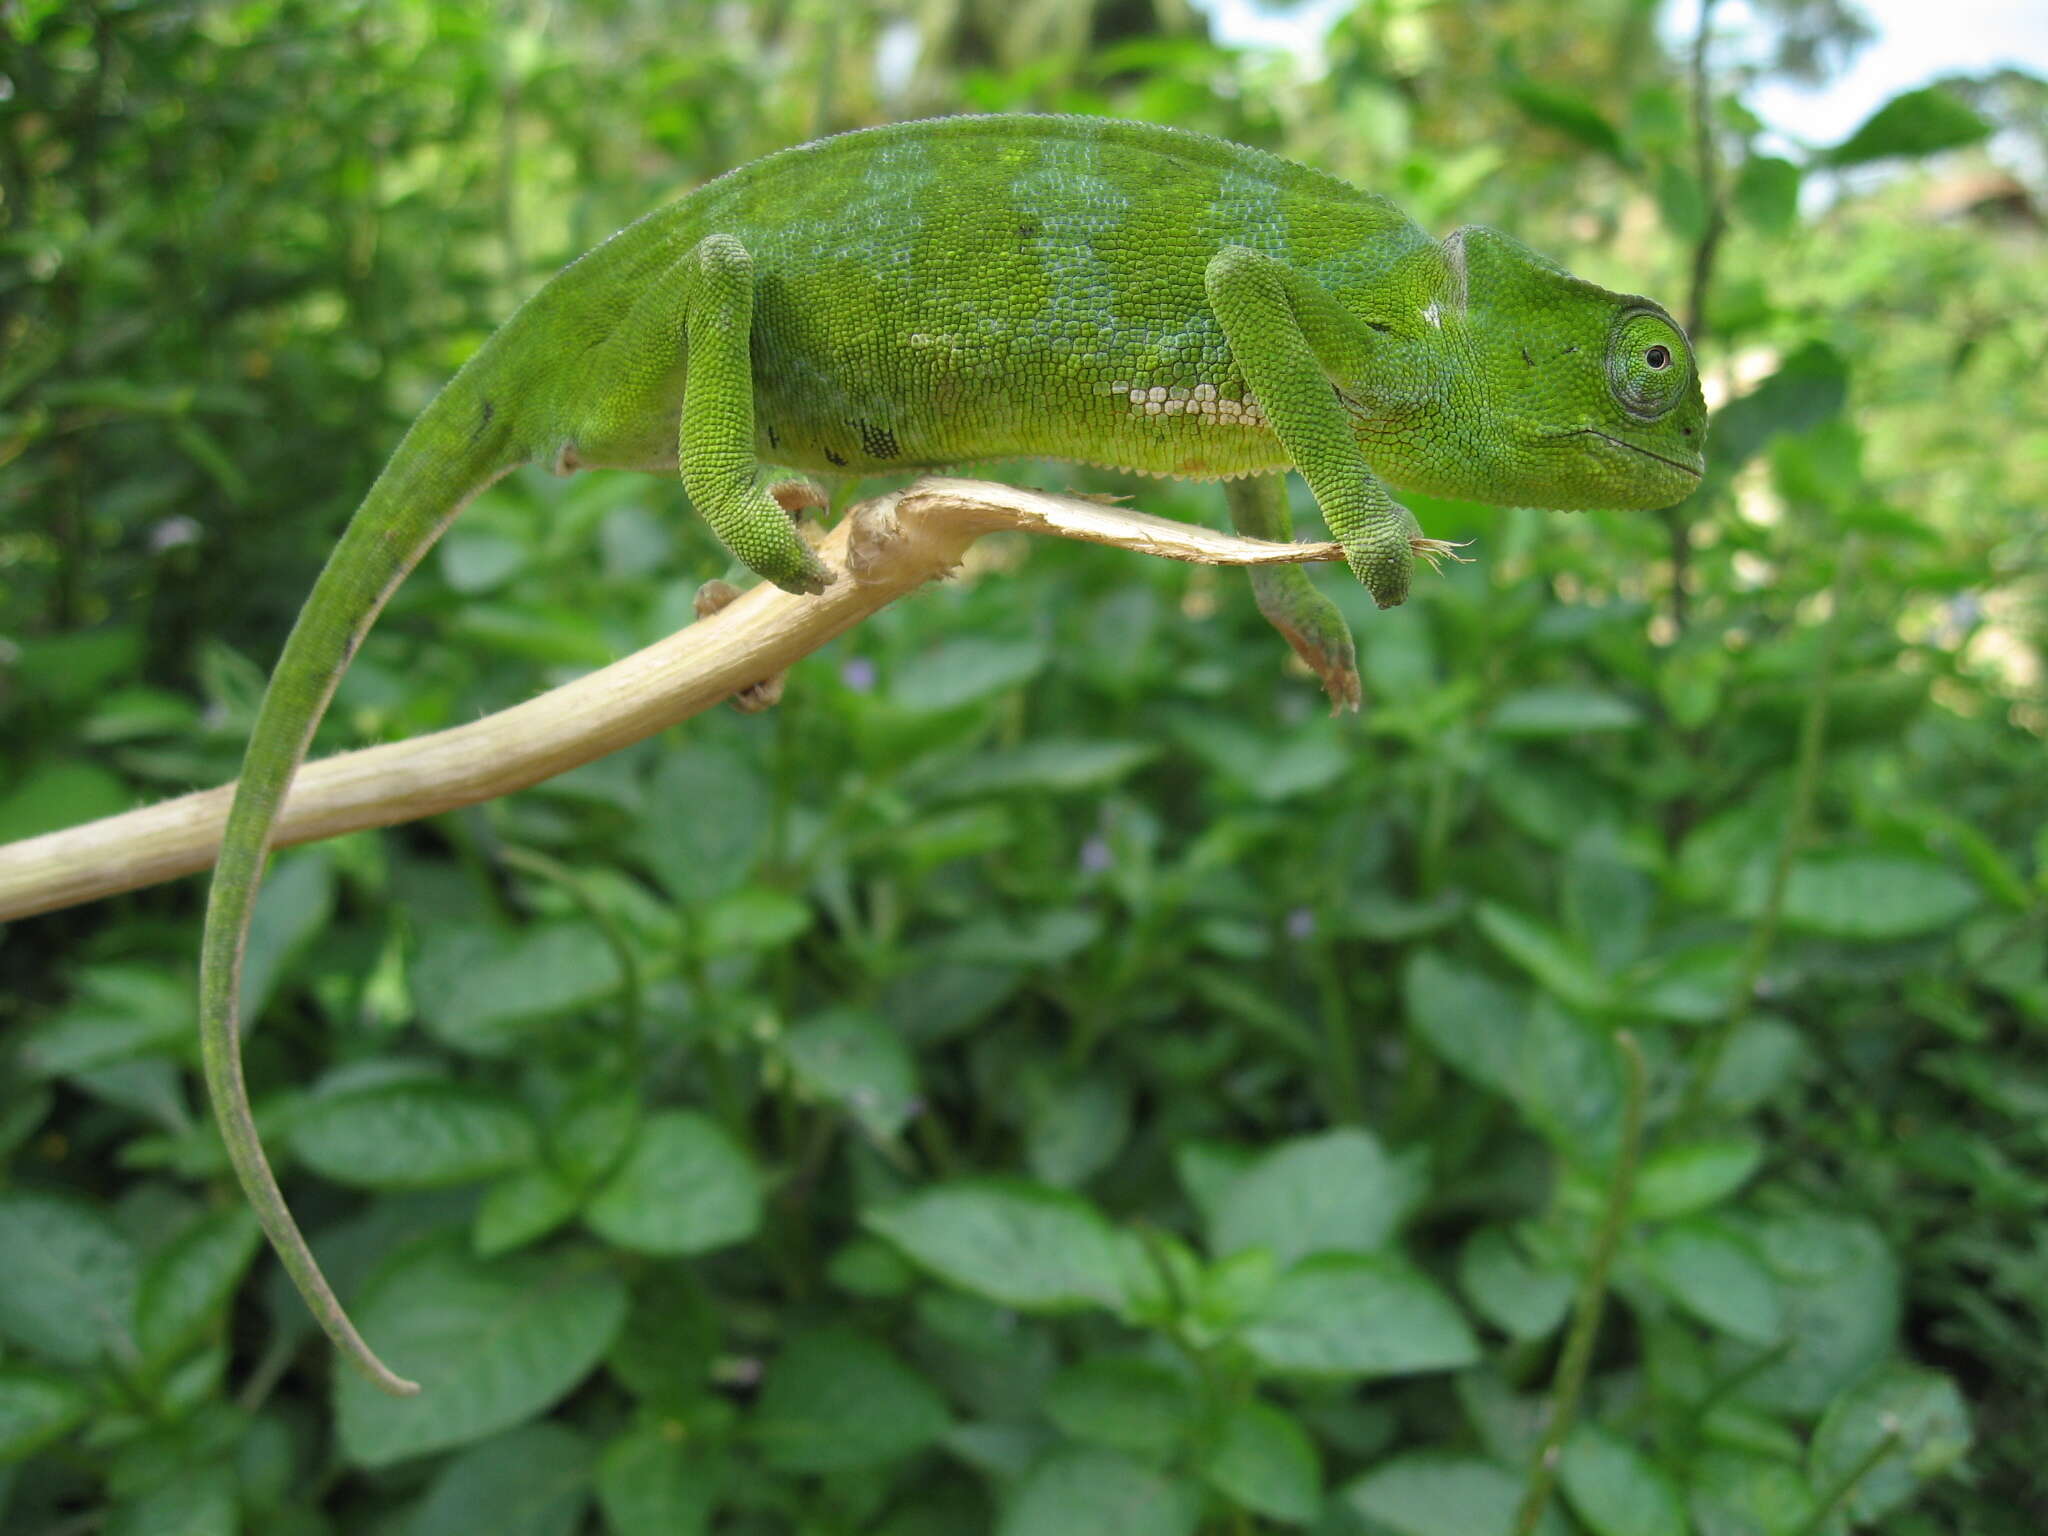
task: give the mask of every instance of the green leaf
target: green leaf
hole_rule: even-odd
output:
[[[1321,1467],[1313,1442],[1295,1419],[1263,1401],[1251,1400],[1238,1403],[1230,1410],[1215,1448],[1201,1460],[1202,1476],[1214,1487],[1251,1512],[1286,1523],[1309,1525],[1321,1511]]]
[[[994,796],[1024,791],[1072,792],[1099,791],[1123,779],[1158,754],[1158,744],[1130,741],[1049,738],[1028,742],[1016,748],[982,754],[954,766],[933,787],[934,798]]]
[[[1479,970],[1456,964],[1434,950],[1424,949],[1414,953],[1405,972],[1403,990],[1410,1022],[1425,1044],[1449,1066],[1480,1086],[1512,1098],[1518,1082],[1520,1047],[1528,1010],[1521,998]]]
[[[1626,1442],[1595,1425],[1581,1424],[1568,1436],[1559,1467],[1560,1483],[1575,1512],[1597,1536],[1691,1536],[1679,1490],[1658,1466]]]
[[[1071,907],[1038,911],[1013,923],[992,916],[960,928],[943,945],[946,958],[969,965],[1030,967],[1059,965],[1096,941],[1104,928],[1101,917],[1085,908]]]
[[[722,1330],[726,1323],[722,1307],[701,1285],[694,1265],[671,1263],[641,1266],[641,1283],[624,1328],[605,1361],[608,1375],[649,1410],[666,1415],[690,1414],[700,1404],[721,1347]],[[662,1430],[671,1433],[664,1419]]]
[[[196,1033],[196,994],[187,976],[174,976],[159,968],[117,963],[90,967],[77,973],[78,998],[69,1006],[34,1025],[20,1039],[21,1070],[37,1078],[69,1075],[152,1055],[166,1055],[185,1048]]]
[[[136,1307],[136,1340],[142,1361],[149,1366],[164,1366],[215,1328],[261,1243],[261,1230],[248,1208],[237,1206],[202,1217],[151,1259],[141,1278]]]
[[[1044,1398],[1045,1415],[1069,1438],[1128,1452],[1151,1461],[1163,1461],[1181,1444],[1189,1429],[1197,1406],[1187,1375],[1152,1361],[1126,1357],[1094,1357],[1070,1367],[1052,1382]]]
[[[1454,1369],[1478,1359],[1477,1342],[1457,1309],[1429,1279],[1401,1259],[1380,1255],[1328,1254],[1304,1260],[1281,1276],[1263,1308],[1243,1332],[1244,1343],[1259,1362],[1272,1371],[1341,1378],[1386,1377]]]
[[[1611,1033],[1563,1009],[1545,995],[1531,1011],[1521,1044],[1514,1096],[1526,1120],[1550,1140],[1564,1158],[1576,1164],[1604,1164],[1612,1159],[1618,1147],[1623,1095],[1622,1071]]]
[[[578,1190],[548,1166],[534,1165],[514,1172],[492,1184],[478,1208],[472,1234],[475,1251],[483,1257],[514,1251],[555,1229],[576,1213],[582,1200]]]
[[[1755,1137],[1735,1136],[1660,1147],[1645,1158],[1639,1170],[1631,1202],[1633,1215],[1643,1220],[1663,1220],[1707,1209],[1728,1198],[1752,1176],[1763,1160],[1763,1146]]]
[[[1661,1288],[1695,1317],[1737,1338],[1768,1346],[1783,1335],[1784,1317],[1775,1282],[1750,1244],[1714,1222],[1695,1219],[1666,1228],[1651,1239],[1644,1253],[1651,1273]]]
[[[456,592],[465,595],[478,595],[498,588],[527,564],[530,547],[522,540],[482,524],[465,521],[450,529],[440,542],[436,557],[446,583]]]
[[[872,1298],[895,1298],[909,1294],[916,1284],[916,1273],[894,1247],[876,1238],[861,1236],[843,1245],[834,1253],[827,1266],[827,1277],[834,1286],[853,1295]]]
[[[1193,1536],[1202,1506],[1198,1489],[1187,1483],[1140,1465],[1115,1452],[1091,1448],[1062,1449],[1037,1465],[1020,1483],[997,1528],[999,1536]]]
[[[1806,1536],[1817,1499],[1800,1467],[1776,1456],[1710,1444],[1695,1457],[1689,1469],[1690,1505],[1700,1536]]]
[[[534,1158],[538,1137],[529,1115],[517,1101],[484,1089],[446,1081],[426,1080],[392,1083],[315,1098],[291,1124],[289,1141],[296,1156],[323,1176],[337,1183],[371,1189],[426,1189],[477,1181],[525,1164]]]
[[[1485,900],[1476,909],[1477,924],[1491,941],[1557,999],[1574,1008],[1597,1013],[1611,1002],[1611,988],[1580,948],[1554,930],[1510,908]]]
[[[705,904],[699,911],[692,935],[695,950],[706,957],[779,948],[808,930],[813,916],[808,904],[788,893],[758,885],[751,885]]]
[[[712,1119],[695,1111],[668,1111],[648,1117],[621,1168],[597,1191],[584,1216],[593,1231],[622,1247],[651,1254],[690,1254],[706,1252],[750,1238],[760,1227],[763,1201],[761,1178],[749,1153]]]
[[[1501,93],[1534,122],[1554,130],[1581,145],[1601,153],[1626,167],[1634,160],[1618,128],[1580,93],[1553,88],[1524,77],[1516,77],[1503,84]]]
[[[1715,412],[1713,424],[1714,445],[1708,473],[1718,481],[1733,475],[1776,435],[1805,432],[1840,415],[1848,397],[1848,364],[1842,354],[1825,342],[1811,339],[1785,357],[1776,370],[1753,389]]]
[[[936,1390],[876,1341],[849,1328],[831,1328],[794,1337],[770,1368],[752,1432],[770,1466],[789,1472],[820,1473],[878,1466],[910,1455],[936,1441],[950,1428],[951,1416]]]
[[[1064,1188],[1078,1187],[1110,1165],[1129,1134],[1131,1111],[1129,1086],[1122,1078],[1097,1066],[1078,1074],[1059,1076],[1032,1086],[1024,1126],[1026,1163],[1043,1182]]]
[[[1779,1018],[1752,1014],[1738,1023],[1728,1036],[1709,1091],[1710,1100],[1731,1115],[1741,1115],[1759,1107],[1789,1086],[1811,1055],[1799,1031]]]
[[[1823,164],[1844,167],[1897,156],[1922,156],[1979,142],[1991,134],[1991,125],[1947,90],[1929,86],[1897,95],[1880,107],[1844,141],[1821,154]]]
[[[1263,1154],[1231,1183],[1218,1202],[1210,1225],[1209,1246],[1214,1256],[1225,1257],[1256,1246],[1266,1248],[1282,1268],[1312,1253],[1327,1251],[1370,1252],[1384,1247],[1424,1193],[1418,1168],[1389,1157],[1375,1138],[1363,1129],[1340,1129],[1288,1141]]]
[[[1211,714],[1175,716],[1173,732],[1186,748],[1260,802],[1277,803],[1325,789],[1341,777],[1353,761],[1347,741],[1327,720],[1281,733],[1262,731]]]
[[[475,925],[427,924],[411,977],[420,1020],[435,1037],[455,1049],[484,1056],[504,1056],[519,1049],[536,1023],[591,1008],[615,995],[622,981],[616,954],[600,929],[586,921],[551,922],[505,933]]]
[[[0,1191],[0,1335],[55,1364],[85,1368],[125,1348],[138,1286],[137,1262],[128,1241],[98,1208],[71,1197],[34,1190]]]
[[[1632,729],[1642,721],[1642,712],[1636,705],[1611,692],[1585,687],[1551,686],[1531,688],[1507,696],[1493,711],[1489,724],[1494,733],[1514,737],[1546,737]]]
[[[176,1476],[138,1497],[119,1504],[101,1529],[103,1536],[234,1536],[241,1529],[235,1476],[231,1469],[217,1464],[182,1467]]]
[[[1003,1305],[1025,1311],[1062,1311],[1120,1304],[1123,1294],[1114,1231],[1093,1205],[1071,1194],[1018,1180],[967,1179],[931,1188],[893,1206],[865,1213],[865,1225],[894,1243],[917,1264],[951,1284]]]
[[[1783,1342],[1772,1348],[1773,1359],[1744,1380],[1740,1398],[1759,1407],[1799,1415],[1819,1414],[1840,1392],[1888,1354],[1901,1319],[1902,1302],[1899,1263],[1875,1227],[1864,1221],[1811,1210],[1779,1215],[1756,1224],[1751,1232],[1761,1258],[1776,1280],[1784,1316]],[[1718,1366],[1731,1372],[1753,1363],[1764,1350],[1730,1340],[1720,1346]]]
[[[1938,1373],[1896,1363],[1861,1380],[1830,1405],[1816,1430],[1812,1447],[1811,1479],[1817,1486],[1833,1488],[1857,1469],[1889,1437],[1894,1447],[1859,1477],[1846,1507],[1858,1525],[1879,1523],[1913,1497],[1920,1482],[1942,1475],[1961,1460],[1973,1442],[1969,1411],[1951,1378]]]
[[[1359,1514],[1401,1536],[1511,1536],[1523,1491],[1523,1478],[1492,1463],[1472,1457],[1425,1451],[1408,1453],[1383,1463],[1344,1488],[1343,1499]],[[1538,1536],[1565,1536],[1564,1525],[1554,1510],[1547,1510],[1537,1526]]]
[[[643,1109],[638,1084],[606,1074],[586,1081],[567,1102],[554,1106],[545,1131],[547,1158],[553,1169],[576,1188],[587,1189],[612,1173],[622,1164],[640,1129]]]
[[[558,1423],[542,1422],[522,1426],[460,1452],[441,1467],[407,1527],[405,1536],[473,1536],[486,1531],[492,1536],[575,1536],[590,1499],[592,1448],[583,1436]]]
[[[773,791],[757,765],[730,747],[716,741],[697,741],[685,750],[663,758],[653,777],[639,843],[644,859],[670,895],[687,909],[735,892],[748,883],[767,850],[774,812]]]
[[[245,1027],[262,1015],[288,967],[329,923],[334,906],[336,882],[332,855],[324,848],[290,850],[277,859],[259,891],[251,921],[241,973],[240,1008]]]
[[[1458,1265],[1459,1282],[1468,1298],[1481,1314],[1515,1339],[1532,1340],[1546,1337],[1562,1323],[1577,1287],[1569,1272],[1539,1266],[1528,1259],[1507,1229],[1489,1226],[1476,1231],[1461,1249]]]
[[[1767,156],[1751,155],[1743,164],[1734,188],[1734,203],[1741,216],[1767,236],[1780,236],[1791,228],[1797,218],[1801,173],[1798,167],[1783,159]]]
[[[1050,655],[1043,640],[1014,640],[970,635],[934,646],[897,668],[890,694],[899,708],[915,713],[932,713],[957,708],[1026,682],[1042,669]]]
[[[610,1536],[704,1536],[725,1484],[726,1458],[701,1445],[687,1444],[656,1429],[642,1429],[621,1436],[607,1445],[597,1471],[597,1490]]]
[[[23,1460],[71,1431],[86,1419],[95,1405],[94,1394],[73,1377],[22,1367],[0,1367],[0,1467]]]
[[[1946,929],[1981,904],[1981,893],[1974,883],[1939,864],[1922,860],[1882,855],[1847,855],[1800,860],[1792,867],[1784,892],[1782,914],[1786,926],[1830,937],[1875,942],[1907,938]],[[1753,916],[1761,908],[1759,899],[1744,902],[1744,916]]]
[[[90,760],[44,759],[0,794],[0,844],[28,838],[125,812],[138,798],[117,775]]]
[[[381,1272],[352,1310],[362,1333],[394,1368],[419,1380],[424,1390],[416,1397],[395,1400],[352,1370],[334,1372],[334,1397],[342,1452],[357,1466],[376,1467],[479,1440],[541,1413],[575,1387],[603,1356],[624,1322],[628,1297],[616,1273],[594,1267],[588,1254],[520,1255],[484,1262],[446,1241],[414,1247]]]
[[[794,1081],[808,1093],[842,1108],[871,1136],[879,1140],[891,1139],[905,1127],[916,1108],[917,1086],[914,1064],[901,1036],[878,1016],[861,1010],[841,1009],[807,1019],[791,1027],[781,1043]]]
[[[1657,165],[1654,180],[1655,197],[1666,229],[1679,239],[1696,243],[1706,226],[1707,214],[1705,199],[1697,175],[1683,164],[1673,160],[1666,160]]]

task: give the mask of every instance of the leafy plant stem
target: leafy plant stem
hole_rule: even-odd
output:
[[[1892,1426],[1837,1482],[1795,1531],[1792,1536],[1817,1536],[1836,1509],[1847,1500],[1864,1477],[1900,1446],[1901,1436],[1897,1426]]]
[[[1607,1203],[1576,1303],[1572,1320],[1554,1380],[1549,1423],[1531,1465],[1528,1482],[1514,1528],[1516,1536],[1532,1536],[1547,1505],[1562,1449],[1573,1425],[1604,1308],[1608,1279],[1627,1221],[1639,1157],[1646,1095],[1647,1064],[1633,1034],[1623,1029],[1614,1036],[1625,1062],[1625,1095],[1622,1137]]]
[[[1712,106],[1707,61],[1710,42],[1710,27],[1717,0],[1701,0],[1700,12],[1690,51],[1690,76],[1693,116],[1695,167],[1705,217],[1692,254],[1691,283],[1687,308],[1687,332],[1696,350],[1707,329],[1706,307],[1715,257],[1727,223],[1720,184],[1719,163],[1712,130]]]
[[[644,980],[633,948],[613,914],[577,873],[547,855],[521,847],[508,845],[501,848],[500,856],[507,865],[534,875],[560,887],[599,930],[618,963],[622,982],[620,1043],[628,1077],[637,1081],[643,1065]]]
[[[1827,721],[1835,666],[1845,622],[1844,613],[1857,558],[1857,545],[1852,536],[1843,546],[1830,592],[1830,610],[1802,711],[1792,794],[1761,911],[1751,930],[1726,1012],[1706,1036],[1681,1109],[1681,1120],[1695,1120],[1702,1111],[1733,1031],[1747,1013],[1777,937],[1792,866],[1806,842],[1823,763]]]
[[[1314,967],[1330,1076],[1328,1095],[1331,1120],[1343,1124],[1363,1123],[1364,1113],[1355,1042],[1351,1025],[1351,1013],[1340,973],[1327,940],[1319,939],[1315,945]]]
[[[281,1381],[295,1358],[303,1338],[290,1329],[279,1328],[274,1330],[264,1351],[236,1399],[237,1408],[245,1414],[253,1415],[258,1412]]]

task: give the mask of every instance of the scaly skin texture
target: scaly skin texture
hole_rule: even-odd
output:
[[[329,559],[287,642],[258,715],[216,866],[201,954],[202,1064],[234,1168],[288,1271],[337,1346],[387,1390],[411,1392],[358,1338],[292,1220],[256,1137],[240,1065],[236,1003],[243,946],[276,815],[335,684],[382,603],[470,496],[519,463],[679,472],[690,498],[734,555],[766,580],[805,594],[833,579],[768,490],[760,465],[861,474],[1033,455],[1186,478],[1266,477],[1232,490],[1232,516],[1249,532],[1286,535],[1280,471],[1301,472],[1356,574],[1382,608],[1404,601],[1415,553],[1433,548],[1389,489],[1565,509],[1657,509],[1687,495],[1703,468],[1705,410],[1687,341],[1663,309],[1577,280],[1507,237],[1473,226],[1435,243],[1386,200],[1264,153],[1182,131],[1095,119],[990,116],[911,123],[843,135],[766,157],[649,214],[557,275],[511,317],[414,423]],[[1295,570],[1254,576],[1260,606],[1342,703],[1357,702],[1350,638],[1336,612]]]

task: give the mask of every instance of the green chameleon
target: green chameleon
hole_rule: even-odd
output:
[[[1194,133],[1133,123],[1065,117],[989,116],[915,122],[846,134],[769,155],[650,213],[560,272],[508,319],[414,422],[329,557],[287,641],[258,713],[217,861],[201,952],[203,1070],[234,1168],[287,1270],[336,1345],[387,1390],[417,1390],[387,1371],[352,1327],[289,1213],[255,1132],[240,1062],[237,1002],[242,953],[278,810],[339,678],[381,605],[468,500],[516,465],[679,472],[687,494],[734,557],[781,589],[811,595],[834,579],[763,480],[763,463],[848,476],[1016,456],[1063,458],[1159,475],[1226,480],[1235,525],[1262,539],[1290,538],[1282,472],[1300,471],[1354,572],[1381,608],[1404,601],[1414,558],[1443,553],[1387,489],[1564,509],[1657,509],[1685,497],[1702,474],[1706,407],[1686,336],[1659,305],[1583,282],[1504,235],[1473,226],[1435,242],[1384,199],[1271,155]],[[1352,640],[1335,607],[1292,566],[1254,571],[1259,607],[1342,702],[1357,702]]]

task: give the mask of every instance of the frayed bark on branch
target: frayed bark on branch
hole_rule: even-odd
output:
[[[822,596],[796,597],[763,583],[713,616],[590,675],[481,720],[411,740],[353,751],[310,763],[298,774],[279,821],[278,847],[413,820],[512,793],[632,744],[768,678],[959,563],[968,546],[985,533],[1009,530],[1075,539],[1185,562],[1244,566],[1340,560],[1336,543],[1273,544],[1083,499],[953,478],[926,478],[902,491],[856,506],[826,538],[819,553],[841,576]],[[210,867],[234,787],[230,784],[0,847],[0,922],[155,884]]]

